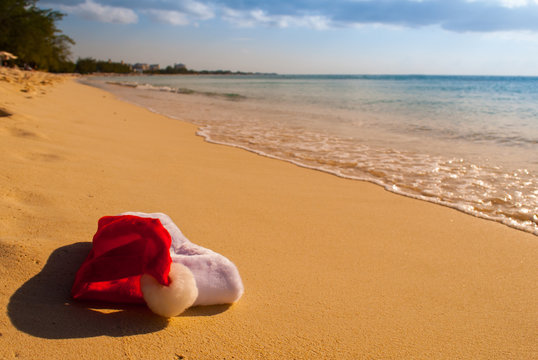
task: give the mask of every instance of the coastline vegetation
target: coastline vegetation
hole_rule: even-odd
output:
[[[98,60],[89,57],[87,58],[79,58],[76,63],[74,67],[75,72],[82,74],[101,73],[114,73],[123,74],[130,73],[131,69],[129,65],[122,63],[108,61]]]
[[[64,34],[57,27],[55,23],[65,17],[62,13],[49,9],[41,9],[36,6],[37,0],[1,0],[0,5],[0,51],[6,51],[14,54],[18,59],[8,60],[17,66],[54,72],[74,72],[74,64],[69,59],[71,54],[70,46],[74,44],[74,40]]]
[[[171,66],[167,66],[165,69],[153,70],[147,70],[143,71],[143,74],[151,74],[156,75],[160,74],[165,75],[179,74],[188,75],[260,75],[261,73],[248,72],[236,71],[235,72],[228,70],[196,70],[188,69],[185,67],[175,68]]]
[[[159,75],[258,75],[261,73],[245,72],[237,71],[233,72],[229,70],[194,70],[184,67],[176,67],[168,66],[163,69],[137,71],[133,69],[131,65],[121,62],[117,62],[98,60],[89,57],[87,58],[79,58],[74,66],[75,72],[82,74],[92,74],[96,73],[105,74],[136,74]]]

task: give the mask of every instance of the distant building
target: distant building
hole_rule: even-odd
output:
[[[179,70],[186,70],[186,66],[184,64],[180,63],[176,64],[174,64],[174,69]]]
[[[149,66],[149,70],[152,71],[158,71],[160,68],[159,64],[152,64],[150,65]]]
[[[149,65],[146,63],[137,63],[132,66],[133,71],[138,72],[142,72],[148,70],[149,70]]]

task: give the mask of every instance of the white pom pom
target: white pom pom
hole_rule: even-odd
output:
[[[170,282],[169,286],[162,286],[155,278],[145,273],[141,278],[141,288],[143,295],[148,307],[155,313],[164,317],[172,317],[178,315],[191,306],[197,298],[198,291],[194,277],[192,273],[188,268],[181,264],[176,263],[172,263],[169,275]]]

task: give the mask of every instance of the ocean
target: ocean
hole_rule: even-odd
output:
[[[199,127],[198,134],[208,141],[242,148],[267,156],[352,179],[373,182],[395,193],[451,207],[475,216],[499,222],[538,236],[538,77],[457,76],[381,75],[247,75],[205,76],[129,76],[84,78],[85,82],[105,89],[125,100],[171,117],[191,122]]]

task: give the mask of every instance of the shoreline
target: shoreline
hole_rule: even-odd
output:
[[[1,108],[13,115],[2,118],[0,130],[2,161],[0,221],[0,275],[5,281],[0,300],[8,312],[0,316],[0,357],[4,358],[166,358],[208,359],[217,358],[295,358],[300,359],[409,358],[432,359],[474,358],[533,359],[538,353],[534,337],[538,329],[538,311],[535,307],[538,246],[535,236],[465,214],[456,210],[390,193],[376,185],[342,178],[263,157],[236,148],[208,143],[195,134],[197,127],[121,101],[105,91],[66,80],[36,93],[22,93],[14,85],[0,81]],[[98,217],[127,211],[166,212],[192,242],[219,252],[236,264],[246,286],[243,298],[231,307],[199,307],[164,322],[144,307],[107,307],[74,303],[69,300],[70,281],[95,231]]]
[[[206,115],[198,113],[193,115],[186,121],[199,127],[197,135],[201,136],[211,143],[231,146],[270,158],[289,162],[295,165],[309,169],[325,172],[342,178],[359,181],[364,181],[375,184],[392,193],[458,210],[468,215],[502,224],[511,228],[538,236],[538,228],[536,228],[536,220],[531,217],[525,220],[521,219],[522,213],[506,213],[488,208],[489,212],[478,209],[486,205],[477,202],[469,204],[461,201],[461,198],[449,199],[441,193],[428,196],[416,189],[410,190],[409,183],[396,184],[382,177],[365,176],[370,174],[355,175],[350,173],[344,173],[340,167],[327,167],[322,164],[307,163],[296,157],[280,155],[259,149],[255,145],[242,142],[238,142],[233,139],[223,140],[218,139],[218,131],[212,135],[211,125],[191,121],[193,117]],[[215,97],[225,100],[244,100],[249,101],[248,97],[237,96],[237,98],[228,96],[238,94],[210,93],[188,89],[177,89],[164,85],[142,84],[126,82],[103,82],[99,84],[81,81],[81,83],[109,91],[119,97],[124,101],[143,107],[157,114],[170,117],[179,120],[185,111],[180,111],[180,115],[171,116],[175,111],[167,109],[163,110],[148,104],[139,104],[133,100],[133,95],[129,92],[115,92],[113,87],[132,89],[136,91],[144,92],[143,97],[150,96],[155,92],[155,98],[164,92],[165,94],[192,95]],[[178,97],[178,101],[188,103],[193,107],[198,106],[207,108],[210,112],[215,113],[219,105],[212,104],[208,101],[193,101],[189,98]],[[248,108],[241,108],[239,104],[233,111],[239,115]],[[467,161],[467,166],[484,165],[479,163]],[[452,158],[438,153],[432,157]],[[519,170],[519,168],[512,171],[506,169],[504,173],[509,174]],[[491,201],[495,202],[495,195],[490,195]],[[382,172],[387,170],[382,168],[373,169]],[[452,161],[461,157],[453,156]],[[267,106],[260,111],[268,110]],[[390,149],[398,152],[400,149]],[[260,107],[267,104],[260,103]],[[458,167],[451,170],[458,171]],[[467,194],[475,196],[477,194]],[[142,88],[136,88],[142,85]],[[465,179],[469,181],[473,179]]]

